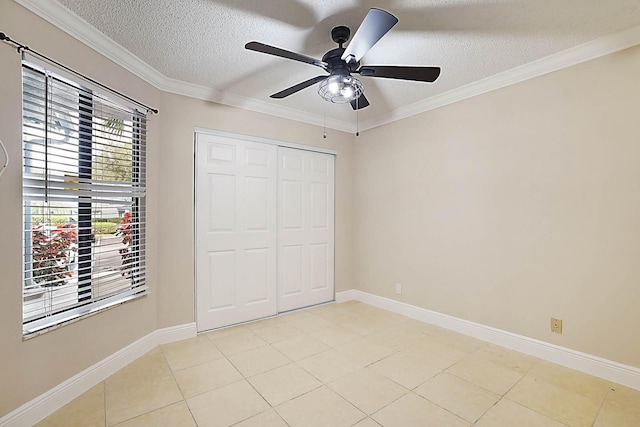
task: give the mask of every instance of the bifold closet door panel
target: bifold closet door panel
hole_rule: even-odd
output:
[[[197,134],[196,145],[196,306],[198,330],[202,331],[269,316],[277,312],[277,146],[205,134]]]
[[[327,154],[303,150],[279,147],[278,152],[278,311],[282,312],[334,300],[334,182],[335,156]]]

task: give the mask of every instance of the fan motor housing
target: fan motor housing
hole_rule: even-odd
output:
[[[337,74],[342,72],[342,74],[347,74],[353,72],[357,70],[359,66],[359,62],[353,62],[347,65],[346,61],[342,60],[341,57],[345,50],[344,48],[337,48],[329,51],[322,57],[322,61],[328,63],[328,71],[332,74]]]

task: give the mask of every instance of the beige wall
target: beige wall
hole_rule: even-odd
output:
[[[640,106],[640,47],[631,49],[422,114],[369,131],[356,142],[354,154],[354,281],[358,289],[624,363],[640,368],[640,285]],[[564,335],[549,332],[550,316],[564,319]],[[395,295],[392,288],[397,281],[403,285],[403,295]]]
[[[336,290],[358,289],[640,367],[640,342],[638,338],[640,251],[640,153],[638,116],[640,48],[635,48],[362,133],[361,137],[330,130],[325,141],[319,127],[158,91],[9,0],[0,0],[0,31],[161,110],[160,115],[151,117],[149,132],[149,296],[24,342],[21,335],[21,106],[19,58],[13,49],[0,43],[0,136],[9,150],[12,163],[0,179],[0,220],[4,227],[0,247],[0,411],[1,416],[156,329],[194,321],[193,128],[202,127],[331,148],[338,151],[336,182]],[[562,336],[549,333],[549,317],[564,318],[565,330]],[[395,282],[403,283],[403,295],[392,294]]]
[[[149,125],[148,173],[149,177],[149,249],[148,259],[151,294],[144,299],[117,307],[82,321],[74,323],[27,341],[22,342],[21,275],[22,228],[21,169],[21,80],[20,57],[12,47],[0,42],[0,137],[8,149],[11,163],[0,179],[0,222],[3,228],[0,244],[0,379],[0,412],[1,416],[156,329],[156,283],[157,209],[158,195],[159,121],[154,117]],[[130,95],[152,105],[159,105],[159,92],[155,89],[9,0],[0,0],[0,29],[11,37]]]
[[[0,179],[0,221],[4,229],[0,242],[0,396],[0,417],[156,329],[194,322],[193,224],[194,128],[198,126],[335,149],[338,153],[336,177],[336,289],[340,291],[352,288],[351,235],[351,171],[353,135],[329,130],[326,141],[319,127],[161,92],[34,15],[11,0],[0,0],[0,30],[19,41],[137,99],[160,109],[160,115],[151,115],[148,132],[148,280],[151,290],[148,297],[109,310],[27,341],[22,341],[21,316],[21,204],[21,81],[20,58],[12,47],[0,42],[0,137],[7,147],[12,162]]]
[[[336,218],[335,225],[336,243],[336,292],[352,289],[352,179],[351,175],[353,135],[342,132],[327,130],[327,139],[322,138],[322,128],[254,112],[167,93],[162,93],[162,116],[161,125],[162,143],[160,184],[162,189],[162,197],[160,201],[160,245],[159,272],[160,288],[158,312],[159,316],[159,328],[194,321],[194,234],[193,230],[194,182],[194,128],[200,127],[316,146],[337,150],[336,171]]]

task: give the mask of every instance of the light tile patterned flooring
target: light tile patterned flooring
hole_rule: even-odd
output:
[[[38,424],[42,426],[153,426],[322,427],[501,426],[515,427],[538,426],[640,426],[640,392],[554,364],[354,301],[331,304],[200,335],[196,338],[158,347],[99,384]]]

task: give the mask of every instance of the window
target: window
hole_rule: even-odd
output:
[[[146,115],[130,107],[123,101],[115,102],[87,87],[29,62],[23,62],[23,223],[24,240],[23,335],[28,336],[120,303],[145,295],[145,157]]]

